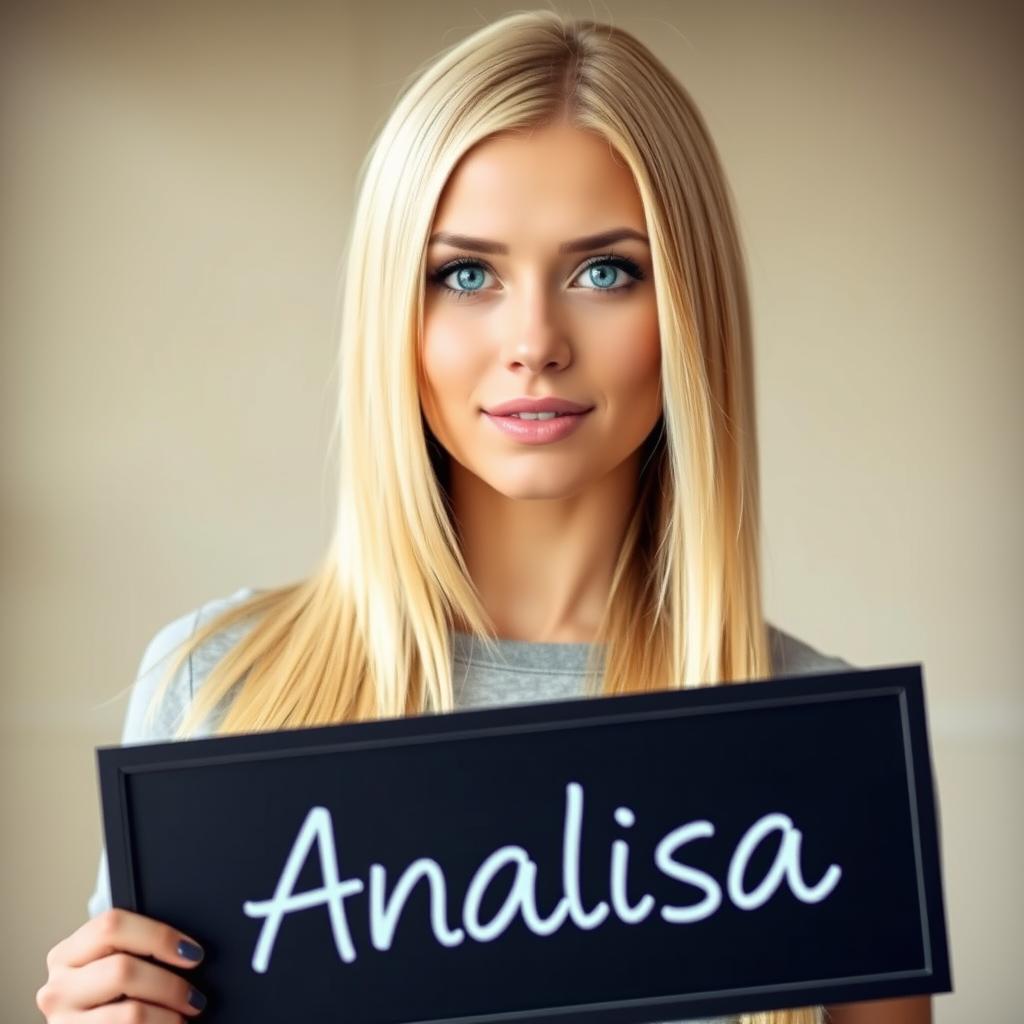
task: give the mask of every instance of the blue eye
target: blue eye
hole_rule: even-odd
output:
[[[585,287],[584,290],[603,292],[626,292],[645,276],[639,266],[629,258],[613,255],[594,257],[577,273],[576,278],[586,273],[594,287]],[[483,289],[483,275],[490,272],[484,263],[476,259],[463,257],[447,263],[429,276],[429,283],[460,299],[477,293]],[[625,284],[613,285],[623,270],[633,278]],[[453,275],[456,280],[457,288],[445,282]]]
[[[447,291],[461,295],[479,291],[483,286],[483,278],[487,272],[481,263],[472,260],[450,265],[441,272],[442,276],[438,280]],[[443,283],[446,277],[455,276],[457,288]]]

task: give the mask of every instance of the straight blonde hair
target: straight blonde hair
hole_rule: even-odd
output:
[[[333,538],[317,570],[300,582],[257,592],[196,630],[169,665],[156,699],[190,653],[236,622],[251,626],[210,671],[176,734],[186,738],[208,717],[221,735],[453,710],[449,631],[458,623],[489,647],[497,636],[467,570],[448,509],[445,455],[422,418],[419,393],[426,246],[437,203],[452,170],[471,147],[498,132],[519,132],[561,121],[602,136],[630,167],[642,198],[652,254],[660,330],[663,415],[644,446],[635,511],[621,547],[596,641],[590,677],[593,693],[615,694],[769,678],[772,670],[761,600],[758,469],[749,313],[743,255],[726,178],[707,128],[692,99],[667,68],[631,34],[611,25],[542,10],[513,13],[480,29],[411,75],[364,161],[346,261],[339,352],[339,391],[334,433],[339,463],[338,507]],[[743,1024],[821,1024],[822,1007],[743,1015]]]

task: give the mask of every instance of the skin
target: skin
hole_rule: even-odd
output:
[[[468,566],[501,636],[543,642],[591,642],[610,585],[614,553],[620,545],[635,496],[639,467],[638,448],[660,417],[660,346],[649,248],[643,240],[627,239],[584,252],[559,253],[559,243],[622,226],[646,234],[641,200],[629,170],[595,137],[563,126],[488,140],[466,156],[450,179],[437,212],[434,229],[504,242],[509,253],[485,255],[446,245],[430,246],[428,270],[437,270],[455,255],[480,257],[491,271],[447,283],[482,291],[461,301],[433,286],[427,291],[421,359],[421,396],[428,424],[452,457],[452,499]],[[48,978],[37,994],[38,1009],[54,1024],[179,1024],[201,1012],[189,1004],[189,983],[160,964],[190,969],[196,963],[176,953],[179,940],[197,941],[162,922],[120,909],[92,918],[52,948],[47,956]],[[480,408],[523,395],[563,397],[595,407],[573,436],[546,446],[525,447],[501,434],[480,414]],[[931,1024],[930,997],[830,1006],[832,1024]],[[604,264],[594,280],[586,259],[611,252],[633,259],[644,279],[619,293],[630,274]],[[614,293],[596,294],[601,285]]]
[[[201,1012],[189,1003],[190,983],[158,963],[191,969],[197,963],[177,953],[179,941],[183,939],[198,946],[194,939],[164,923],[127,911],[114,909],[95,916],[52,948],[47,956],[48,980],[37,992],[36,1004],[48,1021],[65,1024],[76,1021],[91,1024],[176,1024],[195,1017]],[[150,962],[143,957],[153,957],[159,963]]]

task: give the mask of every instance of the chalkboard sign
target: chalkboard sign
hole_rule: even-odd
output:
[[[97,753],[114,905],[172,923],[204,943],[206,959],[187,975],[209,998],[205,1019],[223,1024],[262,1022],[643,1022],[951,990],[936,815],[920,665],[909,665],[625,696],[541,703],[299,730],[100,749]]]

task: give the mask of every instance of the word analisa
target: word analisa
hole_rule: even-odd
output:
[[[611,843],[610,904],[603,900],[586,910],[580,893],[580,852],[584,796],[581,784],[569,781],[566,786],[562,863],[563,897],[547,918],[538,913],[535,892],[537,865],[521,845],[500,846],[483,861],[471,879],[462,904],[462,927],[451,927],[447,919],[447,885],[442,867],[430,857],[417,858],[404,871],[388,896],[385,867],[373,863],[369,870],[369,929],[372,945],[379,951],[390,950],[404,906],[417,883],[424,878],[429,885],[431,926],[434,937],[443,947],[459,946],[467,936],[481,944],[501,937],[518,913],[529,930],[540,937],[551,935],[569,920],[580,930],[596,929],[612,911],[624,924],[637,925],[655,911],[655,899],[648,893],[633,904],[626,898],[629,845],[619,838]],[[361,878],[340,878],[332,818],[329,809],[315,805],[308,813],[293,844],[271,899],[244,901],[244,914],[264,921],[252,956],[252,970],[265,974],[283,921],[291,913],[326,906],[338,955],[345,963],[355,962],[357,954],[348,925],[345,901],[365,891]],[[731,858],[727,881],[728,897],[737,908],[753,911],[768,901],[785,879],[796,898],[809,905],[824,900],[838,884],[842,868],[832,863],[815,885],[806,885],[800,866],[801,833],[786,814],[769,812],[757,820],[742,836]],[[703,899],[686,906],[660,906],[660,916],[669,923],[686,925],[712,916],[722,903],[722,888],[712,876],[675,858],[678,850],[690,841],[714,835],[713,823],[696,819],[669,832],[659,841],[654,854],[655,865],[665,876],[703,890]],[[753,852],[767,836],[776,831],[782,836],[774,861],[764,878],[751,890],[745,889],[744,876]],[[514,865],[516,876],[501,907],[488,922],[481,919],[481,906],[489,886],[505,865]],[[319,853],[322,885],[296,894],[295,884],[314,843]],[[631,828],[636,818],[628,807],[618,807],[613,814],[620,827]]]

